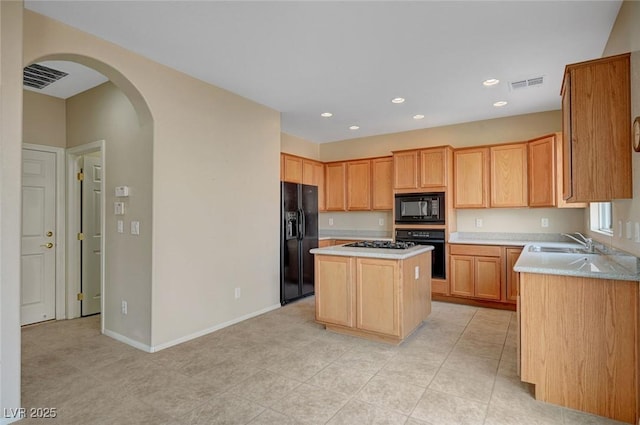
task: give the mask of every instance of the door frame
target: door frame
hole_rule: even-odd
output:
[[[56,229],[56,247],[55,270],[55,320],[61,320],[66,318],[66,311],[65,294],[66,290],[65,283],[66,228],[65,211],[65,171],[64,148],[27,143],[22,143],[22,149],[53,153],[55,157],[56,173],[55,171],[56,181],[55,187],[56,193],[55,199]]]
[[[100,270],[101,280],[101,332],[104,332],[105,314],[105,270],[106,254],[105,245],[106,235],[105,231],[106,192],[105,188],[106,180],[105,139],[66,149],[67,169],[67,241],[67,299],[68,318],[74,318],[81,317],[80,301],[77,300],[77,295],[80,291],[80,285],[81,277],[80,246],[77,242],[77,235],[80,231],[79,225],[80,221],[80,188],[77,184],[77,174],[80,170],[77,159],[86,154],[96,152],[101,152],[102,159],[101,208],[102,221],[101,226],[101,246],[102,258]]]

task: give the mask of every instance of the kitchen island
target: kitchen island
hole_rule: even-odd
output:
[[[628,423],[637,423],[640,415],[638,384],[640,380],[640,366],[638,362],[638,351],[640,347],[638,299],[638,258],[604,247],[598,251],[591,252],[576,244],[551,244],[535,243],[525,247],[513,270],[521,273],[518,300],[520,339],[521,380],[535,385],[535,399],[596,414]]]
[[[431,312],[431,256],[432,246],[419,245],[404,249],[383,249],[340,246],[312,249],[311,253],[315,255],[315,287],[316,321],[332,331],[394,344],[398,344],[415,330]]]

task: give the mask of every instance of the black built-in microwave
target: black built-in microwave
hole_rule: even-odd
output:
[[[419,193],[395,194],[395,206],[394,215],[396,224],[445,224],[445,203],[444,192],[435,192],[431,193]]]

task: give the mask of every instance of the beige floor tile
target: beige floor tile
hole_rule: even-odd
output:
[[[240,360],[236,359],[227,359],[222,362],[216,364],[196,375],[192,379],[213,388],[216,393],[224,392],[258,373],[261,369],[252,366],[248,366]]]
[[[230,389],[229,393],[246,398],[264,406],[268,406],[287,395],[303,383],[266,370],[261,370],[249,378],[239,383]]]
[[[487,342],[475,340],[461,340],[456,345],[451,353],[457,353],[484,357],[488,357],[494,359],[500,359],[502,354],[503,345]]]
[[[388,409],[396,411],[405,415],[409,415],[418,401],[422,396],[425,390],[424,388],[395,379],[382,376],[374,376],[357,395],[357,399]]]
[[[301,423],[295,419],[287,416],[281,413],[268,409],[264,411],[250,422],[248,423],[251,425],[297,425]]]
[[[410,417],[436,425],[482,425],[486,414],[487,404],[434,391],[429,389],[420,400]]]
[[[495,377],[500,362],[499,360],[486,357],[475,356],[460,352],[454,352],[449,355],[442,366],[444,368],[473,373],[481,374],[488,377]]]
[[[303,384],[270,406],[271,409],[290,417],[304,424],[324,424],[334,416],[349,400],[348,396],[327,390],[308,384]]]
[[[233,395],[225,394],[215,398],[190,412],[183,418],[183,423],[193,425],[205,425],[222,424],[226,425],[245,424],[255,418],[263,412],[265,408],[251,401]]]
[[[429,389],[455,396],[477,401],[486,404],[490,401],[495,378],[495,376],[491,376],[478,372],[472,372],[465,370],[447,369],[443,367],[438,372],[429,386]]]
[[[330,359],[327,359],[315,353],[305,353],[291,350],[278,356],[271,358],[263,367],[269,371],[283,375],[292,379],[296,379],[300,381],[306,381],[323,369],[330,363]]]
[[[407,421],[407,417],[398,413],[389,410],[383,409],[377,406],[357,400],[352,400],[339,411],[327,424],[330,425],[344,425],[367,424],[404,425]]]
[[[340,364],[333,363],[329,365],[308,380],[307,383],[332,391],[351,396],[357,393],[374,376],[374,372],[350,367]]]
[[[582,412],[569,409],[563,409],[563,417],[565,425],[622,425],[625,423],[618,421],[600,416],[593,415]]]
[[[377,375],[393,379],[399,381],[403,381],[419,387],[425,388],[429,385],[442,363],[441,361],[435,361],[427,355],[422,357],[418,356],[409,356],[404,354],[400,354],[390,361],[379,371]]]
[[[382,367],[397,354],[394,352],[379,352],[373,351],[369,352],[358,349],[353,349],[348,351],[336,360],[335,363],[342,366],[367,372],[374,374],[378,372]]]

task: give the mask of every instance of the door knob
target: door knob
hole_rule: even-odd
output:
[[[53,243],[49,242],[49,243],[42,245],[40,246],[50,249],[53,247]]]
[[[52,231],[48,231],[46,234],[47,237],[51,237],[53,236],[53,232]]]

